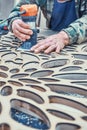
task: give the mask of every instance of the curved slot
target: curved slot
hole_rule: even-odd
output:
[[[75,84],[87,86],[87,81],[78,81],[80,82],[76,81],[74,81],[70,83]]]
[[[32,62],[28,62],[23,65],[22,68],[25,69],[36,68],[36,70],[39,64],[39,62],[33,61]]]
[[[54,77],[63,79],[74,80],[87,80],[87,73],[66,73],[62,74],[58,74],[52,76]]]
[[[0,87],[4,86],[6,83],[7,82],[1,81],[0,82]]]
[[[15,81],[9,80],[8,82],[12,85],[19,87],[22,87],[24,85],[22,83]]]
[[[46,92],[47,91],[43,88],[39,86],[35,85],[25,85],[28,86],[34,89],[38,90],[42,92]]]
[[[23,78],[19,79],[20,81],[28,84],[34,83],[32,84],[40,84],[40,82],[36,80],[26,78]]]
[[[70,99],[57,96],[49,96],[50,103],[55,103],[62,104],[68,106],[69,106],[76,109],[81,111],[85,113],[87,113],[87,107],[79,102],[72,100],[70,100]]]
[[[13,94],[12,93],[12,88],[9,86],[4,87],[1,91],[1,95],[6,96]]]
[[[11,60],[7,60],[5,61],[6,65],[15,66],[13,65],[18,66],[19,66],[23,63],[18,63]]]
[[[50,75],[55,71],[49,70],[41,70],[43,71],[38,71],[31,74],[31,77],[45,77]]]
[[[23,61],[24,60],[20,58],[16,58],[15,61],[18,63],[22,63]]]
[[[2,58],[2,60],[9,60],[13,59],[18,55],[16,53],[10,52],[8,53],[6,53],[1,56]]]
[[[79,65],[84,63],[84,61],[78,60],[74,60],[73,63],[75,65]]]
[[[81,54],[72,54],[75,58],[80,59],[87,60],[87,55]]]
[[[87,98],[87,90],[86,89],[78,88],[74,86],[65,85],[59,84],[44,84],[47,86],[51,89],[51,91],[55,92],[59,94],[70,95],[71,96],[78,97],[81,98],[79,97],[83,98],[81,97],[86,98]]]
[[[69,66],[65,68],[63,68],[59,71],[74,71],[77,70],[75,71],[82,69],[81,67],[77,66]]]
[[[53,115],[56,115],[54,116],[58,117],[69,120],[75,120],[73,117],[63,112],[55,110],[47,109],[47,111]]]
[[[50,124],[49,120],[45,114],[45,113],[35,106],[29,103],[25,102],[21,100],[18,100],[15,99],[11,100],[11,113],[10,113],[12,118],[16,121],[22,123],[22,124],[27,126],[32,127],[39,130],[40,129],[44,129],[48,130],[50,128]]]
[[[18,73],[20,70],[17,68],[13,68],[15,69],[11,69],[10,72],[14,74],[14,73]]]
[[[80,128],[81,127],[75,124],[62,123],[60,124],[58,124],[56,128],[56,130],[79,130]]]
[[[8,124],[4,123],[2,124],[0,124],[0,130],[10,130],[10,126]]]
[[[17,94],[18,96],[26,98],[31,99],[36,102],[40,104],[43,104],[44,102],[44,101],[40,96],[35,93],[28,91],[23,90],[21,89],[22,90],[17,90]]]
[[[51,60],[47,62],[44,62],[41,66],[44,68],[53,68],[63,66],[67,63],[68,60],[66,59],[57,59],[55,60]]]
[[[11,78],[19,78],[28,76],[30,74],[21,73],[20,74],[16,74],[11,76]]]
[[[82,119],[86,121],[87,121],[87,116],[83,116]]]
[[[4,71],[8,71],[10,69],[8,67],[4,66],[0,66],[0,69]]]
[[[21,52],[21,56],[23,60],[24,58],[26,60],[27,58],[27,61],[33,61],[31,60],[35,61],[39,61],[39,59],[36,55],[29,53],[31,52],[26,53],[28,52]]]
[[[58,82],[59,80],[58,79],[48,78],[37,78],[40,80],[47,82]]]
[[[0,72],[0,77],[3,78],[7,78],[8,76],[6,73],[2,72]]]
[[[36,71],[38,69],[34,68],[29,68],[31,69],[26,69],[23,71],[27,72],[31,72],[29,73]]]

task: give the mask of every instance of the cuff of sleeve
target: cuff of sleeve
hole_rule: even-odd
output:
[[[65,29],[63,29],[64,33],[65,31],[69,37],[69,44],[76,43],[78,40],[78,35],[76,31],[73,27],[69,26],[71,27],[69,27]]]

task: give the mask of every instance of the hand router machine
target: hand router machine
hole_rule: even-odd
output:
[[[18,48],[17,50],[29,50],[32,46],[36,44],[37,40],[37,35],[36,22],[36,18],[38,11],[38,9],[36,5],[34,4],[24,4],[26,5],[22,5],[20,8],[20,11],[14,16],[12,16],[7,19],[0,22],[0,28],[1,30],[0,31],[1,35],[7,34],[9,30],[8,29],[8,24],[9,20],[10,20],[15,17],[21,16],[22,20],[26,23],[29,24],[30,28],[31,30],[32,28],[33,34],[30,39],[29,39],[24,42],[22,42],[22,43]]]
[[[32,46],[36,44],[37,40],[37,35],[36,22],[36,18],[38,11],[37,6],[34,4],[25,4],[27,5],[22,5],[20,8],[20,12],[23,12],[25,9],[26,13],[22,15],[21,16],[22,20],[26,23],[29,24],[30,28],[33,32],[33,33],[30,38],[30,39],[27,40],[23,42],[22,43],[18,49],[19,50],[29,50]]]

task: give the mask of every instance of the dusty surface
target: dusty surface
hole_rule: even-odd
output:
[[[10,116],[11,110],[11,108],[15,108],[22,111],[23,112],[28,113],[26,114],[32,113],[32,115],[36,116],[41,119],[46,123],[49,128],[49,130],[87,130],[87,43],[82,43],[84,44],[78,45],[74,44],[73,46],[68,46],[58,54],[52,53],[48,55],[40,53],[39,54],[35,54],[28,51],[18,51],[17,48],[18,47],[20,42],[18,39],[14,38],[13,34],[8,33],[10,34],[7,35],[2,37],[0,43],[0,130],[25,130],[23,129],[30,130],[34,130],[34,128],[28,127],[12,119],[11,114]],[[47,35],[45,31],[44,34],[43,32],[39,38],[44,38],[42,34]]]

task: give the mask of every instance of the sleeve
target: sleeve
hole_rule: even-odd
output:
[[[69,25],[68,28],[62,30],[65,31],[68,35],[70,40],[70,44],[75,43],[79,43],[79,44],[87,40],[87,0],[85,3],[84,1],[86,0],[83,0],[81,7],[82,12],[81,10],[82,15],[81,13],[81,18],[79,18],[74,22]]]

